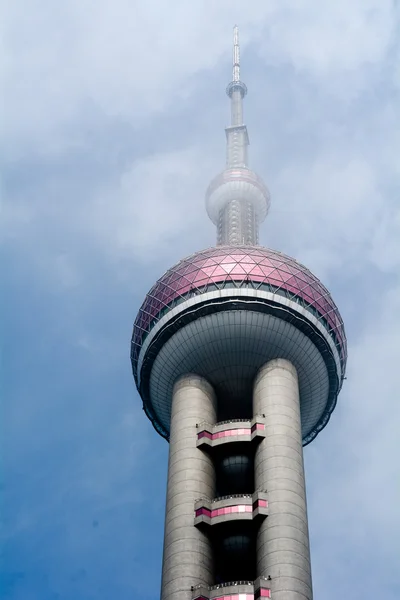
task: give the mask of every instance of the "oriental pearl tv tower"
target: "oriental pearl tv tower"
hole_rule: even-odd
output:
[[[207,214],[217,228],[217,245],[182,259],[157,281],[145,298],[134,323],[131,356],[134,377],[146,413],[158,433],[170,442],[161,591],[161,600],[255,600],[263,597],[275,600],[309,600],[313,598],[303,456],[303,447],[312,441],[330,420],[344,377],[346,362],[346,339],[342,318],[328,290],[306,267],[286,255],[259,245],[259,226],[269,211],[270,195],[262,179],[248,167],[248,132],[243,120],[243,100],[248,90],[240,78],[238,28],[234,28],[233,77],[226,90],[231,103],[231,123],[226,129],[227,148],[226,167],[209,185],[206,195]]]

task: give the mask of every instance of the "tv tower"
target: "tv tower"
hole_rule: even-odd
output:
[[[226,168],[211,182],[206,194],[207,213],[217,229],[217,246],[192,254],[168,270],[149,291],[138,313],[133,330],[131,357],[134,376],[144,409],[158,433],[170,441],[161,592],[161,600],[254,600],[265,597],[275,600],[312,600],[312,586],[303,455],[303,446],[311,442],[326,425],[334,408],[344,377],[347,353],[344,324],[327,288],[304,266],[286,255],[258,245],[259,225],[267,215],[270,201],[268,190],[258,175],[248,168],[248,133],[243,121],[243,99],[248,90],[240,78],[239,30],[234,27],[233,77],[227,88],[231,106],[231,124],[226,128],[227,148]]]

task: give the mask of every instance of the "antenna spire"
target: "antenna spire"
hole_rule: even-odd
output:
[[[238,27],[239,26],[235,25],[233,31],[233,73],[232,82],[240,82],[240,57],[239,34]]]
[[[230,99],[231,111],[231,118],[230,125],[225,128],[227,144],[226,151],[226,169],[212,181],[206,193],[206,203],[208,215],[217,227],[217,245],[254,245],[258,244],[259,223],[264,220],[269,208],[269,192],[261,180],[248,166],[248,149],[249,141],[247,128],[243,120],[243,99],[247,92],[247,87],[240,79],[240,54],[238,26],[233,27],[233,68],[232,81],[227,85],[226,92]]]
[[[227,94],[231,100],[231,126],[239,126],[243,124],[243,114],[242,101],[247,92],[247,88],[245,84],[240,81],[240,58],[239,35],[238,26],[235,24],[233,31],[233,65],[232,80],[228,85],[226,91]]]

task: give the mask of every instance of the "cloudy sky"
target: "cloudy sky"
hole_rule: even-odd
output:
[[[166,2],[159,0],[13,0],[2,7],[1,91],[2,109],[2,207],[1,228],[3,293],[2,304],[2,362],[0,587],[3,600],[157,600],[159,593],[167,456],[167,446],[146,420],[132,379],[129,357],[132,324],[143,297],[156,278],[181,257],[213,244],[216,234],[204,210],[204,191],[211,177],[223,168],[229,107],[224,89],[230,78],[232,25],[240,25],[242,48],[242,75],[249,88],[244,115],[249,129],[251,164],[271,189],[272,210],[261,231],[262,243],[294,256],[316,273],[331,290],[346,322],[349,345],[348,377],[328,428],[305,450],[315,599],[394,600],[400,598],[400,439],[400,207],[398,194],[400,177],[400,9],[396,0],[177,0]]]

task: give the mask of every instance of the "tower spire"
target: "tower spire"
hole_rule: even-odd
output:
[[[239,36],[238,27],[239,26],[235,25],[233,35],[233,72],[232,81],[236,82],[240,82],[240,55]]]
[[[227,86],[226,91],[231,103],[231,124],[225,129],[227,142],[226,163],[226,169],[212,181],[206,193],[206,203],[208,215],[217,227],[217,245],[253,245],[258,244],[258,237],[259,223],[263,221],[268,211],[270,199],[268,191],[261,179],[248,168],[248,150],[249,140],[246,126],[243,122],[243,99],[247,92],[247,87],[240,79],[240,59],[239,32],[236,24],[233,30],[233,57],[232,80]]]
[[[228,85],[226,91],[231,100],[231,127],[243,126],[243,99],[247,92],[247,88],[245,84],[240,81],[240,56],[239,33],[238,27],[236,24],[233,30],[233,57],[232,80]],[[246,131],[246,138],[247,136],[247,129]],[[247,145],[248,143],[248,137],[247,139]]]

